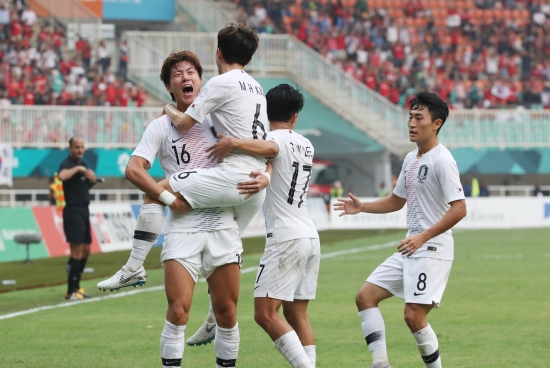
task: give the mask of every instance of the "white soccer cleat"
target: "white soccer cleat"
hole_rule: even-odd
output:
[[[99,289],[104,291],[108,289],[112,292],[112,291],[116,290],[117,291],[124,287],[137,286],[143,286],[147,280],[147,275],[143,267],[141,267],[135,272],[130,272],[123,266],[115,275],[108,279],[100,282],[96,285]]]
[[[216,329],[216,322],[210,323],[209,324],[206,320],[194,335],[187,339],[186,344],[190,346],[194,346],[205,345],[213,341],[215,337]]]
[[[375,364],[373,364],[371,368],[391,368],[391,367],[388,362],[379,362]]]

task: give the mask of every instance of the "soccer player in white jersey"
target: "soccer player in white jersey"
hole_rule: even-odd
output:
[[[448,105],[435,94],[423,91],[411,100],[408,124],[410,141],[417,144],[417,148],[406,156],[394,192],[387,197],[373,202],[362,202],[350,193],[350,199],[339,199],[334,205],[334,210],[341,211],[340,216],[362,212],[373,213],[387,213],[399,210],[407,203],[407,218],[408,232],[397,248],[398,252],[391,256],[372,272],[356,296],[356,303],[362,323],[362,330],[373,359],[373,368],[390,367],[386,350],[385,325],[378,306],[380,302],[393,296],[397,296],[405,301],[404,315],[406,323],[412,333],[425,366],[431,368],[441,367],[441,359],[436,335],[426,318],[431,309],[439,307],[452,265],[454,246],[451,230],[466,214],[465,200],[456,163],[448,149],[438,142],[437,135],[449,114]]]
[[[320,259],[319,236],[306,207],[306,198],[312,171],[314,149],[309,140],[293,130],[298,120],[298,114],[304,103],[302,93],[287,84],[282,84],[269,91],[266,95],[268,116],[272,130],[267,134],[266,143],[252,140],[229,138],[221,135],[218,143],[210,149],[214,158],[223,157],[233,149],[256,155],[270,157],[272,179],[267,191],[264,209],[266,220],[266,247],[259,266],[254,287],[255,309],[255,320],[269,335],[277,349],[293,367],[315,367],[316,357],[314,335],[307,314],[308,301],[315,298]],[[282,304],[285,319],[278,314]],[[238,187],[246,189],[249,183],[243,183]]]
[[[184,114],[172,105],[165,106],[164,112],[168,115],[173,123],[181,131],[185,131],[204,121],[204,118],[208,113],[217,132],[234,138],[265,140],[269,127],[266,109],[266,102],[261,85],[244,71],[244,66],[249,63],[258,46],[258,37],[250,26],[230,24],[219,31],[216,58],[219,75],[209,80]],[[245,196],[236,189],[236,184],[249,180],[250,171],[266,171],[266,158],[235,151],[227,155],[215,168],[194,170],[190,172],[181,172],[171,176],[169,182],[161,182],[155,191],[159,199],[168,205],[172,205],[176,198],[183,199],[186,205],[181,207],[176,205],[182,213],[192,208],[225,207],[234,207],[235,213],[240,222],[250,221],[259,210],[265,198],[264,190],[252,197]]]
[[[164,230],[166,236],[161,257],[165,274],[165,286],[168,302],[168,308],[165,325],[161,337],[161,357],[164,366],[180,367],[184,348],[184,332],[188,317],[195,283],[201,271],[206,278],[212,294],[214,323],[210,323],[210,331],[217,325],[215,345],[218,366],[231,367],[235,365],[239,344],[239,336],[236,321],[236,307],[239,291],[240,265],[242,249],[238,226],[231,208],[196,209],[184,215],[178,215],[169,210]],[[185,133],[178,132],[167,116],[163,115],[148,126],[127,167],[126,177],[147,194],[136,228],[131,256],[127,264],[112,278],[97,284],[102,289],[128,286],[132,283],[145,282],[136,277],[146,274],[141,265],[163,228],[164,203],[155,200],[151,192],[152,184],[157,182],[146,172],[157,156],[166,176],[185,168],[194,169],[214,166],[205,150],[217,141],[215,132],[207,122],[197,126]],[[161,73],[161,79],[181,110],[185,110],[193,101],[201,87],[202,68],[196,55],[187,50],[170,55],[164,62]]]

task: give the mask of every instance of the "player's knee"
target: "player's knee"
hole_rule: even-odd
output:
[[[231,304],[228,304],[213,308],[216,319],[217,324],[221,327],[228,328],[233,327],[236,322],[236,306]]]
[[[355,302],[357,307],[359,311],[365,310],[370,308],[374,308],[378,307],[378,302],[374,301],[369,295],[365,293],[360,291],[356,296],[355,298]]]
[[[165,206],[165,204],[159,200],[147,194],[145,194],[144,200],[143,204],[157,204]]]
[[[272,323],[273,318],[272,314],[264,310],[256,310],[255,309],[254,318],[257,324],[263,328],[264,328]]]
[[[171,320],[170,322],[179,325],[186,325],[189,317],[189,311],[183,304],[176,302],[169,304],[168,310],[168,314]]]
[[[404,320],[407,325],[411,330],[412,331],[417,331],[423,328],[424,327],[419,327],[424,324],[424,318],[422,314],[417,313],[414,309],[406,308],[404,314]]]
[[[307,313],[297,313],[283,309],[283,314],[288,323],[294,326],[294,325],[304,323],[308,321],[308,317]]]

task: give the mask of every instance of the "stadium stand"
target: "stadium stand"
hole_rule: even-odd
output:
[[[111,72],[112,58],[104,42],[100,41],[96,46],[82,38],[78,38],[72,51],[66,48],[67,33],[64,28],[37,14],[30,8],[18,8],[11,2],[0,2],[0,106],[19,105],[59,105],[82,106],[143,106],[148,96],[142,88],[127,81],[126,74],[128,59],[128,49],[125,41],[119,43],[118,71],[116,75]]]
[[[394,103],[403,106],[415,90],[424,89],[435,91],[450,102],[452,108],[508,108],[522,105],[526,108],[539,109],[550,107],[550,65],[547,60],[550,53],[550,46],[543,33],[549,23],[546,18],[550,13],[550,6],[541,1],[521,0],[494,1],[490,0],[407,0],[259,1],[238,0],[237,20],[251,22],[263,33],[287,33],[292,34],[352,76]]]

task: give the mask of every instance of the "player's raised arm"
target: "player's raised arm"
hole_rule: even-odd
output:
[[[175,126],[176,126],[179,131],[187,131],[193,127],[193,126],[199,122],[197,121],[185,113],[178,110],[177,107],[172,104],[168,104],[164,106],[163,113],[167,115]]]
[[[228,154],[233,150],[237,150],[254,156],[258,156],[272,158],[277,156],[279,152],[279,145],[273,141],[267,141],[259,139],[246,139],[232,138],[219,134],[218,136],[219,140],[216,144],[208,148],[206,151],[210,153],[208,157],[210,160],[220,162]]]
[[[362,202],[350,192],[349,199],[343,198],[339,198],[337,202],[333,206],[335,211],[342,211],[339,215],[340,217],[349,214],[355,214],[361,212],[380,214],[393,212],[402,209],[406,202],[406,199],[398,196],[393,193],[386,197],[372,202]]]

